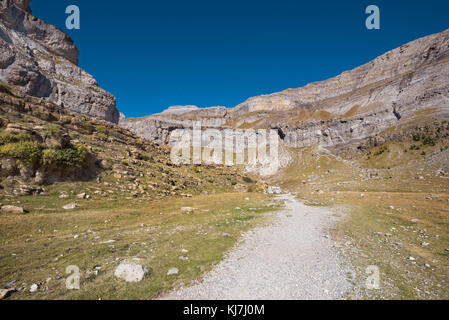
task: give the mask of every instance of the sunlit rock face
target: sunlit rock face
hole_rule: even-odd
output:
[[[191,106],[170,108],[163,113],[142,118],[122,119],[120,124],[141,136],[167,144],[173,144],[180,140],[184,131],[187,135],[194,123],[200,122],[203,128],[216,128],[223,130],[227,128],[242,129],[277,129],[284,145],[295,147],[304,147],[317,145],[323,147],[333,147],[342,146],[376,136],[381,133],[406,126],[422,120],[449,118],[449,29],[411,42],[389,52],[362,66],[325,81],[310,84],[302,88],[286,90],[282,92],[251,98],[233,108],[216,107],[201,109]]]
[[[103,119],[117,124],[119,120],[119,113],[116,107],[115,97],[99,87],[95,79],[89,74],[77,66],[79,52],[70,37],[59,29],[33,16],[29,6],[30,0],[0,0],[0,80],[25,94],[49,100],[72,111]]]

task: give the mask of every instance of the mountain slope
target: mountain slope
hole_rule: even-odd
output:
[[[115,97],[99,87],[95,79],[89,74],[77,66],[79,52],[69,36],[57,28],[33,16],[29,6],[30,0],[13,1],[3,1],[0,5],[0,80],[11,86],[19,88],[22,92],[31,96],[42,98],[72,111],[88,115],[116,123],[119,119],[119,113],[116,108]]]
[[[186,108],[185,112],[168,112],[142,118],[121,119],[120,124],[141,136],[168,144],[170,140],[170,133],[177,129],[191,128],[193,121],[201,121],[203,127],[234,128],[278,128],[285,144],[292,147],[311,146],[316,144],[326,147],[343,146],[373,137],[387,130],[394,131],[406,131],[407,126],[418,121],[449,118],[449,30],[413,41],[389,52],[362,66],[325,81],[310,84],[302,88],[286,90],[282,92],[252,98],[231,109],[221,108],[198,109]]]

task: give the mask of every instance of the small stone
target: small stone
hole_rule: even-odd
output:
[[[423,242],[420,244],[424,247],[429,246],[429,243],[425,242]]]
[[[64,210],[72,210],[76,208],[77,206],[77,204],[75,203],[71,203],[69,204],[68,204],[62,207]]]
[[[81,193],[77,195],[77,198],[80,199],[86,199],[87,198],[87,194],[85,193]]]
[[[79,237],[79,235],[74,235],[74,239],[78,239]]]
[[[172,268],[170,269],[169,269],[167,274],[168,276],[172,275],[176,275],[180,272],[179,271],[177,268]]]
[[[32,284],[30,288],[30,292],[32,293],[37,291],[38,289],[38,285],[36,284]]]
[[[7,289],[10,289],[14,287],[16,285],[17,281],[18,280],[14,280],[10,282],[5,285],[6,290]]]
[[[222,233],[222,237],[231,237],[231,234],[227,233]]]
[[[182,207],[181,210],[181,212],[189,214],[194,212],[197,209],[190,207]]]
[[[189,251],[185,249],[180,250],[184,253],[188,253]]]
[[[184,256],[180,256],[179,259],[185,261],[189,260],[189,258]]]
[[[20,207],[10,205],[6,205],[1,207],[1,212],[6,213],[11,213],[20,214],[24,213],[24,209]]]
[[[408,260],[413,261],[417,260],[413,257],[409,257]]]

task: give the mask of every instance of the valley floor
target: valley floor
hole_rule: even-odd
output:
[[[174,299],[229,300],[233,299],[244,300],[266,300],[283,299],[287,300],[304,299],[347,299],[347,294],[351,289],[351,285],[347,280],[347,274],[349,270],[344,265],[335,247],[335,243],[328,234],[329,227],[336,219],[332,212],[322,207],[309,207],[300,202],[291,195],[283,195],[281,199],[286,201],[286,208],[275,214],[275,221],[271,224],[245,233],[240,244],[230,252],[222,262],[206,275],[203,281],[192,286],[181,288],[161,298],[164,299]]]

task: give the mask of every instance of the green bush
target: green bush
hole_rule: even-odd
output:
[[[0,145],[2,145],[10,143],[16,143],[22,141],[33,141],[33,137],[31,135],[24,133],[19,134],[15,134],[7,132],[1,132],[0,135]]]
[[[86,159],[88,152],[87,148],[82,145],[76,145],[72,148],[58,149],[47,149],[43,151],[42,158],[42,164],[49,167],[56,168],[73,167],[80,168],[84,167],[86,163]]]
[[[91,122],[87,121],[83,121],[82,124],[83,129],[89,134],[92,134],[94,130],[93,125],[92,126]]]
[[[101,140],[107,141],[106,140],[108,139],[108,135],[104,133],[97,133],[97,137]]]
[[[378,151],[374,153],[374,156],[378,156],[382,154],[387,151],[388,151],[388,148],[384,146],[382,147],[378,150]]]
[[[46,137],[58,137],[61,135],[61,131],[60,127],[52,124],[49,124],[45,126],[43,135]]]
[[[245,176],[244,178],[243,176],[243,181],[247,183],[253,183],[254,181],[250,178]]]
[[[34,141],[21,141],[14,143],[8,143],[4,145],[0,146],[0,157],[11,157],[22,161],[28,163],[35,163],[39,162],[42,156],[42,151],[43,147],[38,143]]]
[[[106,127],[102,125],[98,125],[95,127],[95,131],[100,134],[101,133],[106,134],[107,136],[108,132],[108,131]]]
[[[427,145],[434,146],[436,145],[436,143],[433,138],[429,137],[425,137],[423,140],[423,145]]]

